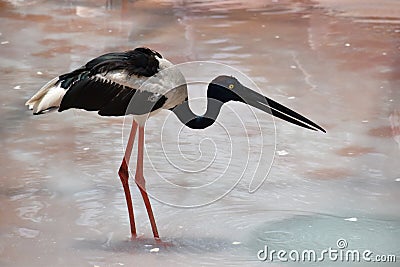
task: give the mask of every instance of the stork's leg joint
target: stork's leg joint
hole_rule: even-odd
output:
[[[120,178],[123,185],[128,184],[129,175],[128,166],[127,166],[125,158],[124,158],[118,172],[118,174]]]
[[[135,183],[137,184],[138,188],[145,191],[146,189],[145,187],[146,183],[145,185],[145,180],[143,176],[144,175],[136,175],[135,178]]]

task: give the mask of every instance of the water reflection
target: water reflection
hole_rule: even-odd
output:
[[[399,253],[398,213],[400,171],[398,167],[400,147],[399,136],[399,26],[400,10],[396,1],[320,1],[316,3],[305,1],[196,1],[148,1],[8,1],[0,1],[0,42],[1,78],[0,133],[2,172],[0,180],[0,266],[99,266],[162,265],[166,266],[211,265],[259,265],[255,254],[267,242],[276,248],[333,246],[339,234],[356,247],[367,247],[383,253]],[[230,194],[213,204],[194,209],[181,209],[153,201],[156,218],[162,238],[172,243],[171,247],[160,247],[148,238],[151,234],[143,204],[137,191],[133,189],[135,213],[141,238],[137,243],[128,241],[128,219],[123,193],[116,172],[123,154],[121,118],[100,118],[92,113],[73,111],[34,117],[22,107],[27,98],[49,79],[79,66],[89,59],[102,53],[135,47],[142,45],[151,46],[176,63],[192,60],[212,60],[238,68],[253,79],[266,95],[305,114],[322,123],[329,133],[320,136],[277,120],[277,154],[267,182],[253,194],[248,194],[249,172]],[[161,168],[168,179],[184,185],[199,185],[213,179],[212,173],[205,173],[203,178],[180,173],[172,166],[165,164]],[[144,171],[157,190],[181,203],[196,202],[216,192],[211,190],[203,195],[189,194],[173,194],[161,187],[149,163]],[[157,123],[169,113],[160,113],[160,117],[150,120],[147,130],[149,156],[161,157],[157,152]],[[181,138],[182,149],[190,159],[196,158],[197,145],[192,145],[198,134],[187,132]],[[172,129],[167,144],[172,160],[182,159],[172,151],[178,151]],[[250,124],[246,131],[255,143],[260,134],[259,129]],[[218,120],[231,126],[235,123],[227,109]],[[261,130],[266,137],[271,134],[267,119]],[[225,167],[217,164],[212,168],[217,175]],[[221,148],[225,154],[217,155],[222,159],[230,152]],[[215,140],[224,141],[223,136],[217,135]],[[229,105],[239,111],[240,105]],[[247,152],[248,146],[237,148]],[[357,217],[357,221],[344,220]]]

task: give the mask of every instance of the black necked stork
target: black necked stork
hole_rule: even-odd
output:
[[[181,122],[193,129],[203,129],[212,125],[215,121],[223,104],[233,100],[245,103],[292,123],[312,130],[326,132],[323,128],[292,110],[242,85],[236,78],[229,76],[218,76],[208,85],[207,96],[207,110],[203,116],[197,116],[189,109],[187,88],[185,79],[180,71],[173,67],[172,63],[165,59],[157,52],[145,47],[141,47],[130,51],[105,54],[93,59],[80,68],[53,79],[45,85],[30,99],[26,103],[36,116],[57,108],[59,112],[73,108],[95,111],[101,116],[122,116],[130,114],[134,118],[125,153],[118,173],[122,183],[127,203],[132,237],[136,237],[136,228],[130,191],[128,183],[129,174],[128,166],[137,129],[139,127],[137,164],[136,168],[135,181],[141,193],[150,221],[154,238],[158,240],[159,236],[149,198],[146,191],[143,166],[144,128],[146,119],[162,109],[168,109],[175,113]],[[154,79],[149,81],[149,76]]]

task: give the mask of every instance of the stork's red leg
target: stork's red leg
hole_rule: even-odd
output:
[[[131,195],[128,182],[129,176],[128,166],[132,151],[132,149],[137,129],[138,124],[134,121],[133,121],[127,145],[123,159],[118,173],[122,183],[124,191],[128,209],[130,224],[131,231],[132,237],[136,237],[137,236],[136,232],[136,228],[134,219],[134,215],[132,202]]]
[[[143,174],[143,162],[144,140],[144,128],[143,126],[139,126],[138,154],[136,171],[135,180],[138,187],[140,191],[145,204],[146,209],[148,214],[152,229],[153,234],[155,239],[159,239],[159,236],[157,228],[152,209],[147,192],[146,191],[145,184],[145,180]]]

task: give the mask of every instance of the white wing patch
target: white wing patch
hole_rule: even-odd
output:
[[[188,97],[187,90],[186,81],[183,75],[177,67],[167,60],[162,58],[157,58],[159,61],[159,71],[154,75],[150,77],[130,75],[125,71],[113,71],[103,74],[97,74],[96,76],[109,82],[113,82],[135,89],[154,93],[154,98],[151,97],[155,102],[161,94],[168,98],[163,108],[167,109],[172,108],[182,103]],[[150,98],[149,101],[153,101]]]
[[[62,99],[66,92],[65,88],[62,88],[60,82],[57,86],[55,85],[58,81],[58,78],[54,78],[54,79],[50,81],[45,85],[30,99],[24,104],[30,108],[28,109],[33,109],[34,114],[47,110],[51,108],[55,108],[59,107]]]

